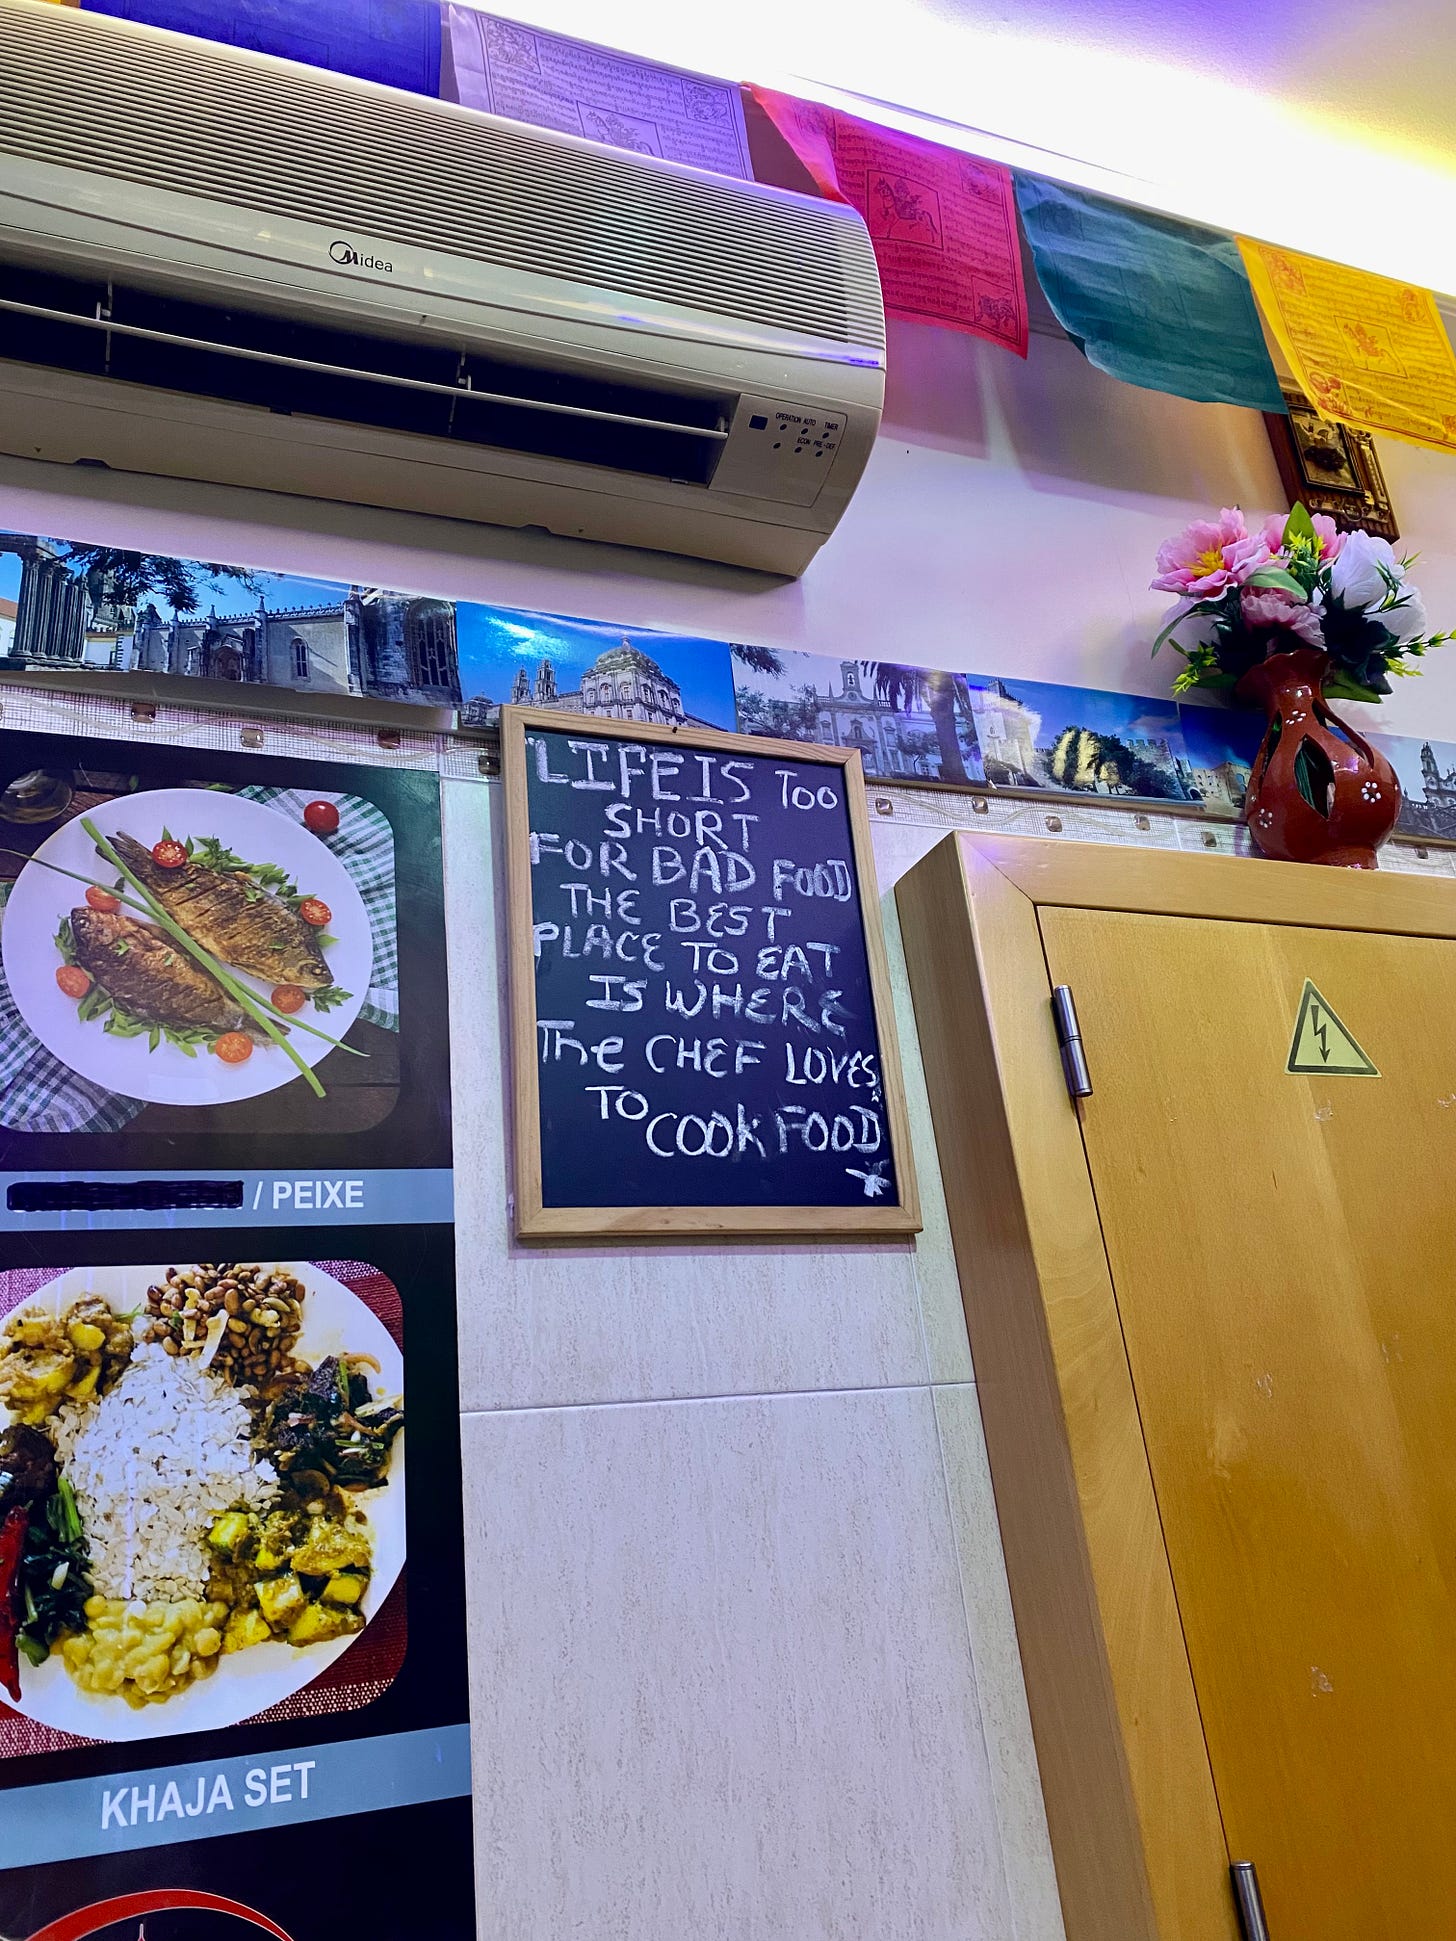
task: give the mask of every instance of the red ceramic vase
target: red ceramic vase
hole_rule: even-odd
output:
[[[1265,707],[1268,723],[1247,791],[1245,815],[1254,843],[1269,858],[1351,868],[1378,868],[1376,853],[1394,830],[1402,800],[1396,773],[1382,755],[1330,710],[1322,693],[1330,658],[1317,648],[1305,647],[1271,655],[1240,680],[1236,698]]]

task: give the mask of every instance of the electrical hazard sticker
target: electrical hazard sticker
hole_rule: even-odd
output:
[[[1292,1075],[1325,1075],[1380,1076],[1377,1068],[1310,980],[1305,980],[1285,1072]]]

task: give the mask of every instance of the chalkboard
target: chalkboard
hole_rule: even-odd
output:
[[[640,1233],[909,1232],[920,1228],[857,752],[511,707],[501,711],[506,790],[516,1108],[516,1234],[524,1239]]]

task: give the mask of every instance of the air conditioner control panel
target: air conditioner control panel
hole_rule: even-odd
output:
[[[734,414],[729,437],[712,481],[712,489],[800,505],[812,504],[825,481],[846,434],[845,412],[744,396]]]

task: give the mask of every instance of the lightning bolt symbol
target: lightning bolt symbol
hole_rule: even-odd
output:
[[[1328,1028],[1317,1009],[1313,1009],[1311,1015],[1311,1028],[1320,1045],[1322,1061],[1328,1062],[1329,1052],[1327,1037]]]

